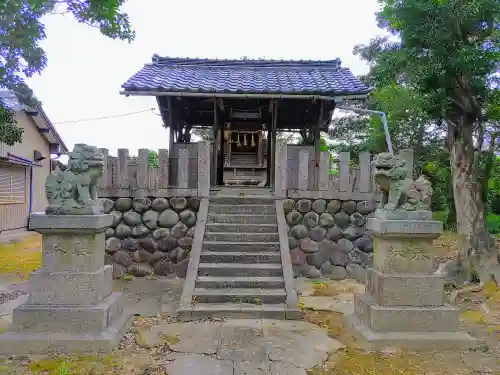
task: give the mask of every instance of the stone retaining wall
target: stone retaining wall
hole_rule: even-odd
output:
[[[289,229],[289,245],[295,277],[302,276],[312,278],[327,277],[334,280],[341,280],[349,276],[363,282],[365,278],[365,268],[372,265],[373,259],[373,234],[365,228],[366,217],[376,210],[377,202],[373,201],[363,201],[359,202],[319,199],[315,200],[307,199],[286,199],[284,203],[284,212]]]
[[[189,253],[191,249],[200,201],[196,198],[173,197],[171,198],[135,198],[101,199],[106,213],[111,213],[115,216],[113,226],[106,231],[106,264],[113,264],[113,275],[117,278],[129,274],[136,277],[158,276],[185,277],[189,260]]]

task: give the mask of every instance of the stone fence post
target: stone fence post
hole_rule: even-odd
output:
[[[286,197],[287,191],[287,147],[286,143],[281,142],[277,142],[276,146],[275,167],[275,196],[280,197]]]
[[[210,189],[210,166],[211,162],[210,157],[210,147],[209,143],[205,141],[202,141],[198,143],[198,195],[201,197],[208,197]]]

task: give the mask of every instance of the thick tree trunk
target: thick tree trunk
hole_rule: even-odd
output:
[[[463,126],[464,130],[459,134],[455,133],[450,145],[451,157],[452,180],[457,222],[457,230],[461,238],[459,253],[460,259],[469,270],[473,270],[482,284],[493,277],[500,283],[500,265],[498,261],[498,251],[493,240],[485,228],[484,204],[482,197],[482,184],[478,181],[477,164],[474,157],[474,152],[472,132],[472,126]]]

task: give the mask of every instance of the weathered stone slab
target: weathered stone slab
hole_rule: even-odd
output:
[[[202,322],[198,323],[171,323],[158,325],[151,328],[151,333],[163,336],[169,343],[169,348],[174,351],[187,353],[202,354],[215,354],[217,351],[220,327],[222,323],[208,322]]]
[[[169,375],[184,375],[188,374],[205,375],[233,375],[233,365],[231,360],[219,360],[209,357],[197,354],[188,354],[186,355],[180,356],[173,362],[165,366]]]
[[[354,304],[355,314],[360,317],[365,325],[376,332],[452,332],[459,331],[459,310],[449,305],[427,307],[405,306],[393,306],[389,307],[376,305],[371,299],[368,294],[355,294],[354,299]]]
[[[296,367],[286,364],[278,362],[272,362],[271,365],[271,374],[274,375],[307,375],[307,373],[305,369]]]
[[[104,247],[105,237],[104,233],[92,234],[93,233],[85,234],[58,233],[56,234],[47,234],[43,235],[42,263],[42,270],[50,272],[93,272],[104,266]]]
[[[116,346],[121,338],[131,325],[132,319],[132,314],[128,313],[124,313],[117,319],[105,331],[95,334],[82,334],[55,332],[8,332],[0,335],[0,353],[7,355],[41,354],[58,353],[74,354],[95,353],[106,353],[112,351]]]
[[[91,305],[100,302],[110,294],[112,290],[112,280],[113,265],[107,265],[94,272],[51,272],[39,270],[32,273],[30,279],[28,304],[41,305],[46,305],[50,304],[59,305]]]
[[[404,349],[420,350],[439,349],[443,350],[458,349],[468,349],[476,347],[476,342],[470,335],[463,331],[445,332],[375,332],[365,325],[357,315],[353,314],[346,317],[346,325],[353,330],[359,340],[364,347],[375,349],[382,349],[388,347],[396,347]]]
[[[43,213],[31,213],[29,221],[29,228],[43,234],[56,232],[85,233],[92,232],[90,233],[103,232],[113,224],[113,215],[109,214],[73,215],[47,215]]]
[[[375,269],[367,269],[367,276],[366,291],[372,296],[375,303],[382,306],[442,306],[444,303],[444,277],[437,275],[407,274],[384,274]]]
[[[433,249],[431,240],[423,239],[396,237],[380,237],[376,235],[374,239],[374,249],[373,264],[374,268],[384,273],[389,274],[393,273],[404,274],[418,273],[421,274],[433,274],[438,266],[437,261],[432,257]]]
[[[123,307],[121,301],[121,293],[115,292],[110,294],[107,298],[98,304],[92,306],[80,305],[67,306],[53,305],[22,305],[15,309],[13,313],[13,321],[12,330],[18,332],[90,333],[96,334],[105,331],[110,324],[119,316],[123,313]]]
[[[231,360],[241,362],[249,362],[260,365],[268,360],[266,348],[262,343],[263,332],[261,320],[254,320],[234,319],[223,323],[219,332],[219,345],[217,349],[217,358]]]
[[[390,211],[381,209],[377,209],[374,214],[374,218],[389,220],[432,220],[432,212],[425,210],[409,211],[401,209],[397,209],[393,211]]]
[[[267,360],[261,363],[245,362],[234,362],[234,375],[273,375],[269,370],[271,366],[271,362]]]
[[[328,354],[344,347],[341,343],[327,336],[326,332],[319,327],[306,322],[288,321],[264,320],[263,323],[264,341],[271,361],[278,361],[291,366],[302,368],[309,369],[324,362],[328,356]]]
[[[401,220],[373,218],[368,218],[366,225],[367,229],[374,231],[376,235],[406,235],[409,237],[419,237],[420,235],[424,235],[429,238],[437,238],[442,232],[442,222],[429,220]]]

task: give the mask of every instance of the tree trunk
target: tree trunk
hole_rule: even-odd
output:
[[[462,124],[460,131],[452,132],[450,147],[451,157],[452,180],[457,222],[457,230],[461,238],[459,253],[459,260],[465,263],[469,270],[474,272],[482,284],[493,277],[500,283],[500,265],[498,261],[498,252],[491,237],[485,228],[484,204],[482,197],[482,190],[477,171],[478,166],[475,160],[472,132],[472,125]],[[470,274],[471,279],[475,276]]]

